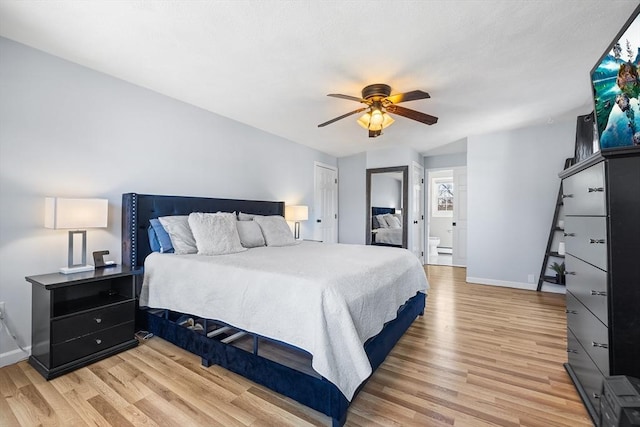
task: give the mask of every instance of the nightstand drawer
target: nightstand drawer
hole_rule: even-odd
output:
[[[602,216],[606,215],[606,191],[604,181],[604,162],[601,162],[563,180],[563,201],[566,215],[591,215]]]
[[[569,216],[565,218],[565,232],[566,252],[603,270],[607,271],[607,242],[606,217],[571,217]]]
[[[86,335],[76,339],[52,346],[51,352],[52,362],[52,366],[56,367],[106,349],[131,339],[134,337],[134,322],[128,322],[92,334]]]
[[[576,258],[568,254],[565,260],[567,269],[566,282],[567,290],[569,291],[594,314],[596,315],[603,324],[608,325],[608,308],[607,285],[607,274],[606,272]]]
[[[600,402],[604,377],[574,336],[569,329],[567,336],[567,341],[568,361],[594,408],[599,413],[600,411]]]
[[[567,312],[567,327],[575,336],[597,366],[604,376],[609,376],[609,371],[608,328],[571,294],[571,292],[567,292],[566,296]]]
[[[128,321],[134,316],[135,304],[133,300],[129,302],[95,310],[82,314],[58,320],[53,320],[51,325],[52,331],[52,344],[56,344],[71,340],[89,334],[102,330],[110,328],[114,326]]]

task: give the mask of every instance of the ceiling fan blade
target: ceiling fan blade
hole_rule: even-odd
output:
[[[348,95],[338,94],[328,94],[327,96],[339,98],[369,104],[369,101],[366,100],[358,97]]]
[[[388,113],[397,114],[413,120],[415,120],[425,124],[432,125],[438,122],[438,118],[427,114],[395,105],[389,105],[385,108]]]
[[[345,114],[318,125],[318,127],[323,127],[330,124],[342,119],[366,110],[368,109],[368,107],[364,107]]]
[[[415,90],[409,92],[398,94],[391,95],[385,98],[387,100],[395,104],[403,102],[430,98],[429,94],[423,91],[419,90]]]

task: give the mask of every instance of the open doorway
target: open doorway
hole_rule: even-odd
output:
[[[443,265],[466,266],[466,167],[458,167],[450,169],[432,170],[427,173],[428,192],[427,204],[428,220],[427,251],[427,264]]]

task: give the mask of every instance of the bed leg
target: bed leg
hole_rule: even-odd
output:
[[[211,364],[209,360],[204,358],[201,358],[201,362],[202,366],[207,367],[207,368],[211,366]]]
[[[346,409],[344,413],[340,418],[341,419],[333,418],[332,419],[332,427],[343,427],[346,422],[347,414]]]
[[[256,355],[258,354],[258,337],[259,336],[255,335],[253,337],[253,354]]]

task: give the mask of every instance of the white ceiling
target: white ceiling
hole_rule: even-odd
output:
[[[498,130],[551,122],[589,112],[592,108],[589,72],[635,8],[639,1],[540,0],[466,1],[308,1],[194,1],[34,1],[0,0],[0,35],[313,148],[339,157],[373,149],[405,145],[422,153],[455,141],[462,148],[464,137]],[[317,124],[361,107],[357,102],[327,97],[328,92],[360,96],[361,88],[372,83],[388,83],[394,93],[420,89],[431,93],[431,99],[408,102],[401,105],[440,117],[437,124],[429,126],[401,117],[379,138],[369,139],[354,115],[321,129]]]

